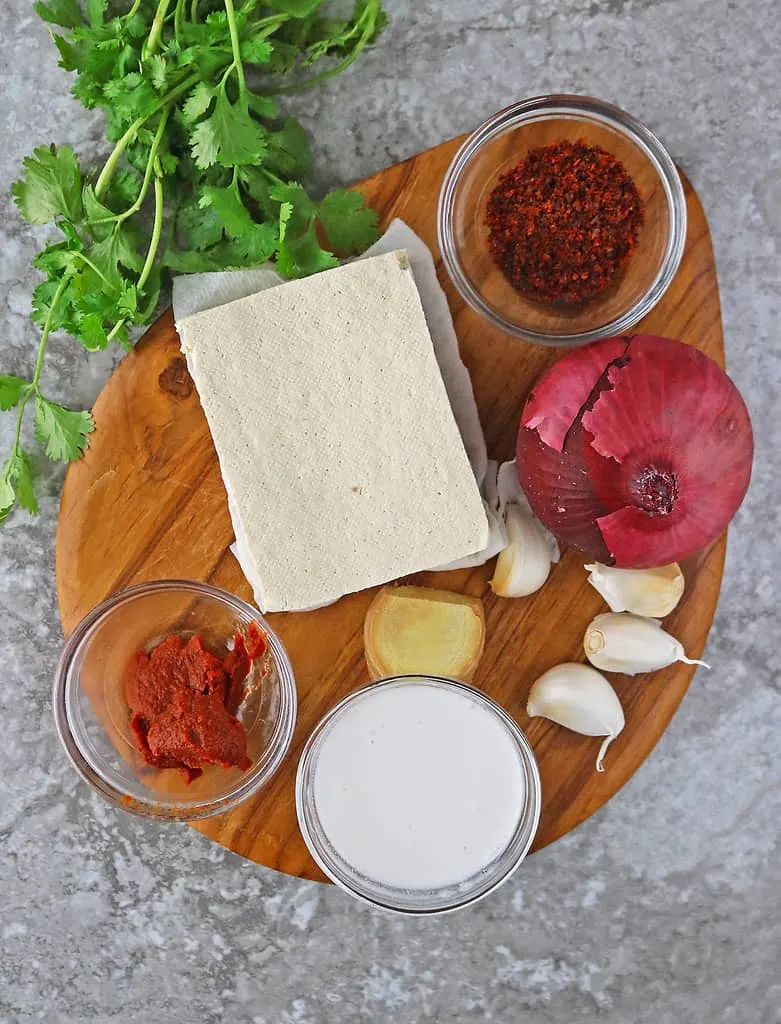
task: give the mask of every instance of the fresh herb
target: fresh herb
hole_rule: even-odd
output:
[[[273,258],[282,274],[297,278],[337,265],[337,256],[360,252],[376,238],[377,218],[356,192],[336,191],[317,203],[302,186],[312,167],[307,137],[297,121],[282,116],[275,95],[307,88],[345,69],[376,39],[386,20],[379,0],[357,0],[351,18],[340,20],[324,17],[321,0],[139,0],[122,6],[105,0],[87,0],[85,12],[76,0],[48,0],[33,5],[39,16],[51,25],[62,68],[77,73],[73,93],[85,107],[103,109],[113,149],[101,168],[83,169],[71,146],[40,146],[24,162],[24,177],[12,187],[21,216],[33,224],[55,223],[61,236],[37,254],[34,264],[46,277],[34,290],[32,316],[43,332],[31,380],[0,374],[0,410],[16,409],[16,429],[11,454],[0,471],[0,523],[16,504],[37,513],[30,459],[20,442],[27,407],[35,409],[35,435],[51,459],[69,461],[84,454],[94,424],[90,413],[68,410],[41,395],[40,377],[50,333],[65,329],[89,351],[104,349],[114,340],[129,349],[131,328],[147,323],[156,311],[161,289],[171,271],[192,272],[248,267]],[[324,59],[325,69],[313,74],[307,70]]]

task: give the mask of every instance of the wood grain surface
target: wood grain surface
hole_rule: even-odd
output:
[[[215,452],[200,404],[181,357],[170,310],[155,323],[110,379],[95,406],[96,429],[87,456],[69,469],[62,497],[57,540],[57,583],[62,623],[66,635],[100,599],[137,581],[174,577],[208,581],[251,600],[251,590],[229,550],[233,535]],[[562,661],[583,660],[582,639],[586,625],[605,605],[586,581],[582,555],[568,550],[542,590],[527,599],[496,599],[488,585],[494,563],[473,570],[417,574],[411,581],[480,596],[485,604],[488,642],[473,682],[506,707],[527,733],[539,762],[544,807],[534,850],[547,845],[593,814],[632,776],[660,738],[689,685],[694,669],[681,663],[649,676],[612,677],[626,713],[626,728],[608,750],[604,775],[593,770],[599,741],[579,736],[544,720],[527,718],[524,707],[530,685],[541,672]],[[294,775],[303,744],[319,718],[341,698],[368,681],[363,649],[363,618],[375,592],[366,590],[316,612],[272,614],[268,619],[287,647],[295,672],[300,702],[298,724],[287,760],[266,789],[231,813],[194,824],[201,832],[241,855],[296,876],[323,880],[298,831],[294,800]],[[438,261],[438,272],[451,306],[464,359],[471,373],[491,458],[512,459],[521,406],[531,385],[558,356],[555,350],[523,344],[489,326],[462,303]],[[716,272],[707,222],[696,194],[685,181],[689,220],[687,244],[681,268],[667,294],[637,330],[676,337],[703,350],[723,365],[724,355]],[[442,177],[461,140],[453,140],[386,170],[358,185],[386,222],[400,216],[429,244],[437,258],[435,214]],[[686,597],[665,624],[694,658],[702,652],[718,598],[726,543],[724,537],[685,565]]]

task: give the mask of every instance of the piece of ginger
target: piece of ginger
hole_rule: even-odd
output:
[[[364,629],[365,654],[371,678],[378,679],[398,675],[430,675],[450,677],[465,681],[471,681],[483,651],[485,636],[485,619],[482,601],[478,598],[432,588],[412,586],[385,586],[378,592],[367,613]]]

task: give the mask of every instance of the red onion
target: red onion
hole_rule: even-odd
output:
[[[557,537],[603,563],[630,568],[648,568],[680,560],[702,549],[723,531],[741,503],[749,483],[753,453],[753,437],[748,411],[736,386],[715,362],[693,347],[668,338],[640,335],[603,340],[568,353],[542,377],[525,403],[517,441],[518,476],[535,514]]]

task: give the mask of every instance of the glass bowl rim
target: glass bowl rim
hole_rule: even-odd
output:
[[[61,743],[76,773],[107,801],[130,813],[159,820],[190,821],[202,819],[231,810],[263,787],[275,773],[289,750],[297,718],[297,693],[293,670],[283,644],[258,609],[233,594],[207,583],[181,579],[166,579],[138,583],[109,595],[82,618],[66,640],[55,671],[53,690],[53,708],[56,728]],[[216,600],[240,615],[259,623],[267,638],[279,679],[281,704],[278,721],[267,749],[268,754],[261,768],[222,796],[199,801],[145,800],[124,792],[101,774],[84,752],[72,727],[68,707],[68,699],[76,682],[71,672],[74,659],[100,624],[106,621],[117,608],[139,597],[169,592],[184,592]]]
[[[523,731],[507,710],[478,688],[453,678],[420,673],[397,675],[371,682],[346,695],[321,718],[310,734],[300,756],[296,777],[296,809],[300,829],[308,850],[324,874],[342,890],[367,905],[407,917],[423,917],[447,914],[477,903],[501,886],[519,867],[527,855],[538,830],[542,806],[541,780],[537,763],[531,746]],[[356,885],[352,878],[343,873],[322,846],[310,820],[307,798],[314,804],[313,780],[308,773],[319,741],[335,718],[345,707],[370,691],[414,681],[435,684],[466,694],[490,711],[505,728],[516,747],[521,763],[526,789],[522,811],[516,831],[505,850],[496,858],[497,870],[461,897],[455,897],[450,902],[439,904],[431,902],[431,890],[422,891],[420,904],[399,905],[390,898],[381,899]],[[514,856],[506,865],[501,863],[503,857],[515,848]]]
[[[618,106],[587,96],[571,94],[547,94],[526,99],[507,106],[490,117],[464,140],[446,170],[440,191],[437,212],[437,240],[442,259],[450,278],[466,304],[496,327],[520,340],[556,347],[573,347],[627,332],[652,310],[667,290],[679,268],[685,246],[687,231],[686,200],[682,180],[673,159],[658,137],[643,123]],[[456,189],[466,169],[483,146],[509,129],[540,120],[552,120],[558,117],[598,123],[614,130],[642,151],[653,167],[663,187],[670,223],[664,255],[654,279],[639,299],[622,314],[603,325],[573,334],[540,332],[520,327],[487,302],[472,284],[464,271],[454,237],[453,222]]]

